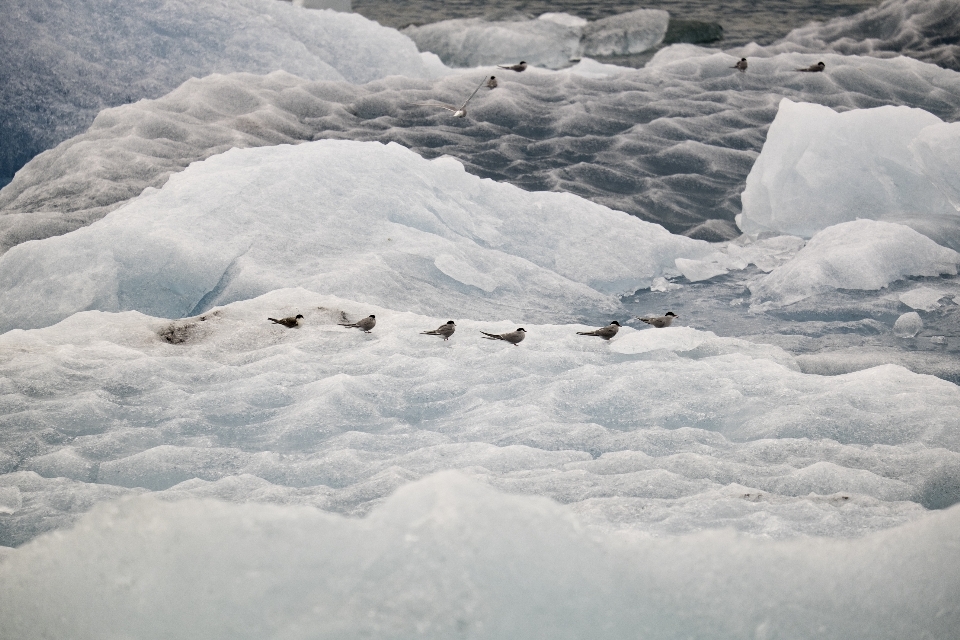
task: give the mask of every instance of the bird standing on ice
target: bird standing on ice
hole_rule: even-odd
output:
[[[375,315],[371,315],[366,318],[364,318],[355,323],[337,323],[341,326],[351,328],[357,328],[368,334],[375,327],[376,323]]]
[[[502,340],[510,343],[516,346],[525,339],[525,329],[521,327],[515,331],[502,334],[494,334],[481,331],[486,339],[495,340]]]
[[[444,341],[447,341],[454,333],[456,329],[455,321],[451,320],[434,330],[421,332],[422,335],[433,335],[442,336]]]
[[[305,317],[298,313],[297,315],[280,319],[270,318],[267,319],[273,322],[273,323],[281,325],[288,328],[295,328],[300,326],[300,321]]]
[[[521,61],[520,63],[512,65],[497,65],[500,69],[511,70],[517,72],[523,72],[527,68],[527,64],[525,61]]]
[[[671,326],[672,323],[675,318],[679,317],[671,311],[668,311],[664,316],[656,317],[637,317],[641,321],[651,325],[656,328],[663,328]]]
[[[490,76],[486,83],[486,85],[489,89],[493,89],[497,87],[498,86],[498,82],[495,76]]]
[[[748,63],[746,58],[741,58],[736,64],[731,67],[737,69],[742,72],[746,71],[748,67]]]
[[[605,340],[610,340],[618,333],[620,326],[619,321],[612,321],[608,326],[597,329],[593,331],[585,332],[577,332],[577,335],[596,336],[603,338]]]
[[[464,118],[467,114],[466,106],[479,90],[487,82],[487,77],[485,77],[470,96],[458,107],[451,105],[437,102],[425,103],[414,103],[418,106],[429,106],[442,108],[452,112],[453,117]]]
[[[822,61],[815,64],[813,64],[806,68],[795,69],[795,71],[802,72],[821,72],[825,70],[825,65]]]

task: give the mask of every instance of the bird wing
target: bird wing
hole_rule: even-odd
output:
[[[463,110],[469,102],[479,90],[486,82],[488,78],[485,76],[484,78],[471,95],[464,101],[459,110]]]
[[[449,111],[454,112],[460,110],[454,106],[441,103],[415,103],[416,106],[421,106],[436,107],[445,109]]]
[[[485,335],[489,339],[502,340],[502,336],[501,336],[497,334],[493,334],[482,331],[480,332]]]

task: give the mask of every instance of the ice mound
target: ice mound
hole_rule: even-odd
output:
[[[753,62],[746,76],[730,68],[735,59],[711,49],[671,59],[669,46],[645,69],[583,74],[599,64],[560,72],[536,70],[499,76],[502,86],[475,97],[468,119],[453,119],[444,111],[413,106],[430,99],[459,104],[493,68],[473,70],[434,80],[394,77],[362,85],[302,80],[285,74],[216,76],[190,81],[168,96],[104,111],[91,130],[36,158],[0,194],[0,248],[65,232],[91,222],[147,186],[159,187],[170,173],[232,146],[255,146],[328,138],[397,142],[430,159],[445,154],[457,157],[472,174],[512,183],[528,190],[565,191],[666,226],[670,231],[713,241],[728,240],[740,235],[732,220],[741,210],[740,195],[782,97],[846,109],[892,104],[920,107],[946,120],[960,114],[960,84],[955,73],[913,60],[825,56],[829,71],[812,78],[792,70],[810,62],[808,55],[786,54]]]
[[[627,538],[591,531],[565,508],[542,499],[506,495],[447,472],[404,487],[364,519],[343,518],[307,508],[225,504],[213,501],[164,502],[141,498],[98,507],[71,530],[39,539],[9,555],[0,578],[0,593],[6,605],[0,613],[0,631],[5,637],[32,638],[170,637],[200,633],[206,638],[414,637],[448,638],[466,634],[479,638],[625,638],[642,631],[649,638],[819,637],[869,640],[951,636],[959,620],[960,566],[954,549],[960,510],[955,508],[901,528],[850,541],[806,540],[775,542],[745,538],[725,531],[671,539]]]
[[[151,190],[92,226],[55,238],[19,245],[0,258],[0,324],[3,330],[47,326],[83,309],[134,310],[175,319],[281,287],[301,286],[399,310],[477,318],[511,317],[519,321],[567,320],[598,311],[615,312],[619,307],[616,295],[634,292],[672,269],[677,257],[698,257],[710,251],[706,243],[672,235],[660,227],[568,194],[533,193],[472,176],[453,158],[427,161],[397,144],[320,141],[308,144],[231,151],[190,166],[159,190]]]
[[[28,0],[12,0],[6,3],[0,32],[0,134],[0,185],[5,184],[29,158],[85,130],[101,109],[166,94],[186,80],[215,73],[246,72],[261,74],[281,70],[312,80],[342,80],[362,82],[397,74],[421,78],[428,74],[415,45],[406,37],[355,14],[302,9],[276,0],[220,0],[213,2],[188,3],[165,0],[115,3],[109,0],[56,0],[39,4]]]
[[[893,328],[895,335],[902,338],[914,338],[923,328],[923,323],[921,318],[917,312],[908,312],[900,316],[896,321]]]
[[[960,217],[960,123],[945,124],[937,117],[923,110],[889,106],[838,113],[829,108],[813,104],[798,104],[783,98],[759,157],[748,175],[742,196],[743,212],[738,219],[739,226],[746,234],[772,231],[808,237],[829,226],[860,218],[875,220],[905,214]]]
[[[479,331],[500,332],[517,328],[515,319],[470,320],[461,316],[423,316],[296,289],[284,289],[177,321],[133,313],[83,312],[49,328],[0,334],[0,393],[5,410],[0,422],[0,488],[8,515],[0,519],[0,545],[18,545],[50,528],[61,528],[98,502],[149,490],[170,501],[199,496],[232,501],[307,505],[354,515],[364,514],[399,487],[437,471],[455,469],[508,492],[544,496],[574,505],[579,514],[601,527],[669,534],[724,527],[771,537],[860,535],[918,518],[927,506],[960,502],[960,436],[955,427],[960,387],[889,364],[834,377],[804,374],[782,349],[683,327],[635,330],[626,325],[612,342],[577,334],[585,325],[524,324],[529,337],[518,347],[483,339]],[[373,313],[379,322],[370,335],[337,324]],[[419,333],[454,318],[458,330],[448,342]],[[304,314],[302,327],[288,330],[266,319]]]
[[[823,23],[814,23],[794,30],[773,46],[765,48],[772,51],[799,50],[814,52],[830,51],[849,55],[908,56],[960,72],[960,43],[956,37],[957,27],[960,22],[960,4],[954,0],[887,0],[878,6],[852,16],[839,18]]]
[[[670,15],[664,10],[640,9],[591,22],[565,13],[548,13],[532,20],[520,18],[504,21],[490,21],[480,18],[446,20],[420,26],[408,26],[403,32],[415,41],[419,49],[437,54],[445,64],[454,67],[472,67],[526,61],[530,65],[555,69],[568,66],[572,60],[587,56],[629,55],[645,51],[660,43],[667,31]]]
[[[957,266],[960,262],[960,254],[935,242],[906,226],[873,220],[857,220],[831,226],[819,232],[790,260],[750,286],[754,299],[770,306],[789,305],[808,297],[834,289],[854,289],[875,290],[880,289],[899,279],[911,276],[934,276],[942,274],[957,274]]]

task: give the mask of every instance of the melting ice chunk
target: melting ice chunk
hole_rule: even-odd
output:
[[[921,318],[917,312],[909,312],[901,315],[896,321],[893,328],[894,334],[901,338],[914,338],[923,328],[923,323]]]

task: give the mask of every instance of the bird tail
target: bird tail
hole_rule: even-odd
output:
[[[595,335],[595,332],[577,332],[577,335]]]
[[[438,335],[438,332],[435,330],[429,330],[431,331],[427,331],[421,332],[421,335]]]
[[[481,332],[487,339],[498,340],[503,339],[498,335],[489,333],[482,331]]]
[[[275,323],[280,324],[279,320],[278,320],[274,318],[269,318],[267,319]]]
[[[356,327],[359,325],[356,323],[337,323],[341,326],[348,327]]]

